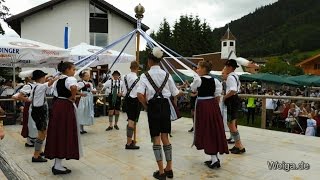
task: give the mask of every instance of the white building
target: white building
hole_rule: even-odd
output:
[[[23,38],[30,39],[60,47],[64,47],[64,29],[67,24],[71,28],[69,48],[84,42],[88,44],[99,46],[104,46],[118,39],[122,36],[127,34],[136,28],[136,19],[130,16],[103,0],[52,0],[50,1],[11,17],[6,20],[9,25]],[[135,37],[127,48],[125,52],[129,54],[135,55]],[[122,43],[122,45],[115,46],[114,50],[121,50],[125,42]],[[146,31],[149,29],[146,25],[142,25],[142,29]]]

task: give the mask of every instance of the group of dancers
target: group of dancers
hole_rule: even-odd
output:
[[[62,165],[63,159],[70,159],[79,160],[82,155],[82,148],[79,134],[85,134],[84,126],[88,126],[94,124],[93,98],[92,94],[97,91],[89,81],[91,73],[84,71],[78,75],[83,79],[79,82],[75,77],[75,65],[70,62],[61,62],[58,66],[58,71],[62,74],[54,78],[46,78],[47,74],[40,70],[35,70],[27,78],[33,79],[12,97],[25,103],[23,117],[23,127],[21,135],[27,139],[25,146],[35,148],[32,162],[45,162],[49,159],[55,159],[52,169],[54,175],[71,173],[70,169]],[[120,72],[116,71],[112,72],[112,78],[106,81],[103,86],[108,97],[109,107],[109,125],[105,131],[120,130],[118,125],[121,97],[124,97],[128,122],[126,129],[127,142],[124,149],[140,149],[132,139],[142,106],[147,113],[150,135],[152,139],[154,156],[159,169],[152,176],[157,179],[173,178],[173,164],[172,145],[169,138],[171,131],[171,118],[172,104],[169,99],[184,94],[176,86],[170,74],[161,69],[160,62],[164,53],[156,46],[148,56],[148,65],[150,69],[138,78],[139,64],[135,61],[130,64],[131,72],[120,79]],[[198,150],[204,150],[205,154],[210,155],[211,159],[204,163],[211,168],[220,168],[221,166],[218,154],[226,154],[230,153],[241,154],[246,151],[241,142],[239,133],[236,126],[237,115],[240,101],[238,95],[240,84],[239,77],[233,72],[238,66],[235,60],[228,60],[223,71],[226,84],[225,95],[222,100],[227,108],[228,125],[235,144],[234,148],[228,149],[227,141],[224,128],[223,117],[219,105],[222,89],[222,83],[218,80],[209,75],[212,68],[211,63],[204,61],[200,62],[195,70],[197,74],[191,84],[187,83],[183,84],[190,87],[194,101],[194,144]],[[52,108],[49,116],[46,96],[47,92],[53,92]],[[163,161],[163,152],[166,163],[165,167]],[[44,151],[42,145],[46,139]],[[75,97],[81,95],[80,100]]]

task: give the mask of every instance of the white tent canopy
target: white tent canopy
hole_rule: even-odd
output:
[[[194,76],[193,72],[189,70],[183,69],[177,69],[177,70],[185,75],[192,77]],[[210,71],[211,74],[216,75],[222,75],[222,71]],[[250,74],[251,73],[245,72],[234,72],[238,75],[246,74]]]
[[[91,55],[97,52],[102,49],[101,47],[89,45],[85,43],[82,43],[78,45],[70,48],[69,47],[71,58],[72,60],[76,62],[81,59]],[[120,53],[120,52],[112,50],[108,50],[98,55],[98,60],[89,66],[91,67],[95,67],[101,65],[112,64],[113,62]],[[118,63],[127,63],[135,60],[135,56],[124,53],[123,52],[119,58]]]
[[[70,53],[69,50],[64,49],[46,44],[22,38],[14,37],[0,36],[0,67],[12,67],[14,63],[16,67],[56,67],[59,62],[64,61],[68,61]]]

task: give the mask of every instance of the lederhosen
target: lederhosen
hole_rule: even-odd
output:
[[[138,99],[139,98],[134,98],[130,97],[130,94],[131,92],[137,84],[139,80],[139,78],[136,79],[130,87],[130,89],[127,81],[127,77],[125,76],[124,80],[127,91],[126,95],[124,99],[125,108],[126,114],[127,112],[128,119],[129,121],[129,119],[134,121],[137,122],[140,114],[141,109],[141,105]]]
[[[147,71],[145,74],[150,84],[151,84],[155,91],[153,98],[148,101],[148,107],[147,112],[149,127],[151,137],[159,136],[161,132],[162,133],[171,133],[171,121],[170,117],[171,113],[169,101],[170,100],[162,95],[162,91],[168,81],[169,75],[168,73],[167,73],[163,82],[159,89]]]
[[[108,97],[109,106],[109,110],[120,110],[121,102],[121,97],[117,96],[116,100],[114,102],[113,99],[113,94],[115,90],[117,93],[117,95],[120,91],[120,80],[117,80],[114,85],[113,83],[113,79],[111,79],[111,92]],[[117,84],[118,81],[118,86]]]
[[[35,92],[37,88],[37,86],[36,85],[33,91],[32,102],[31,104],[32,108],[31,112],[31,116],[35,123],[37,128],[39,131],[43,131],[47,129],[47,117],[48,119],[47,112],[48,108],[46,104],[46,95],[44,95],[43,104],[42,106],[34,106],[34,102]]]
[[[230,121],[234,120],[238,118],[238,112],[240,105],[240,99],[238,95],[239,94],[236,94],[231,96],[225,100],[225,104],[227,107],[227,115],[228,119],[226,120]],[[235,79],[237,83],[237,88],[239,88],[239,84],[238,80],[235,75],[232,75]]]

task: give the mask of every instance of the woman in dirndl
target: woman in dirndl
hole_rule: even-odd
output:
[[[220,161],[218,157],[218,153],[222,154],[227,153],[225,154],[229,154],[222,117],[219,105],[219,99],[222,92],[222,85],[220,81],[210,76],[209,73],[212,67],[211,63],[205,61],[201,61],[198,65],[197,72],[199,76],[195,77],[193,82],[190,86],[192,91],[198,91],[198,96],[196,102],[195,114],[194,131],[194,144],[198,150],[204,150],[205,154],[210,155],[212,160],[204,162],[210,169],[216,168],[220,168]]]
[[[90,76],[89,72],[85,71],[84,71],[79,74],[79,75],[82,80],[83,81],[78,82],[78,88],[80,91],[82,96],[81,97],[79,101],[77,112],[78,119],[80,126],[80,134],[84,134],[88,132],[84,130],[84,126],[90,126],[94,124],[94,110],[93,93],[96,93],[96,90],[91,82],[89,82],[90,78]]]
[[[79,135],[80,137],[79,129],[79,125],[77,121],[75,100],[78,88],[77,85],[78,82],[74,76],[75,72],[75,67],[73,63],[69,62],[61,62],[58,66],[58,71],[62,73],[59,79],[56,83],[54,89],[54,93],[55,97],[53,101],[52,114],[49,121],[48,128],[46,144],[45,149],[45,157],[49,159],[55,159],[54,167],[53,165],[52,170],[53,175],[61,174],[68,174],[72,171],[62,165],[62,159],[70,160],[71,159],[78,160],[82,154],[82,148],[81,150]]]

